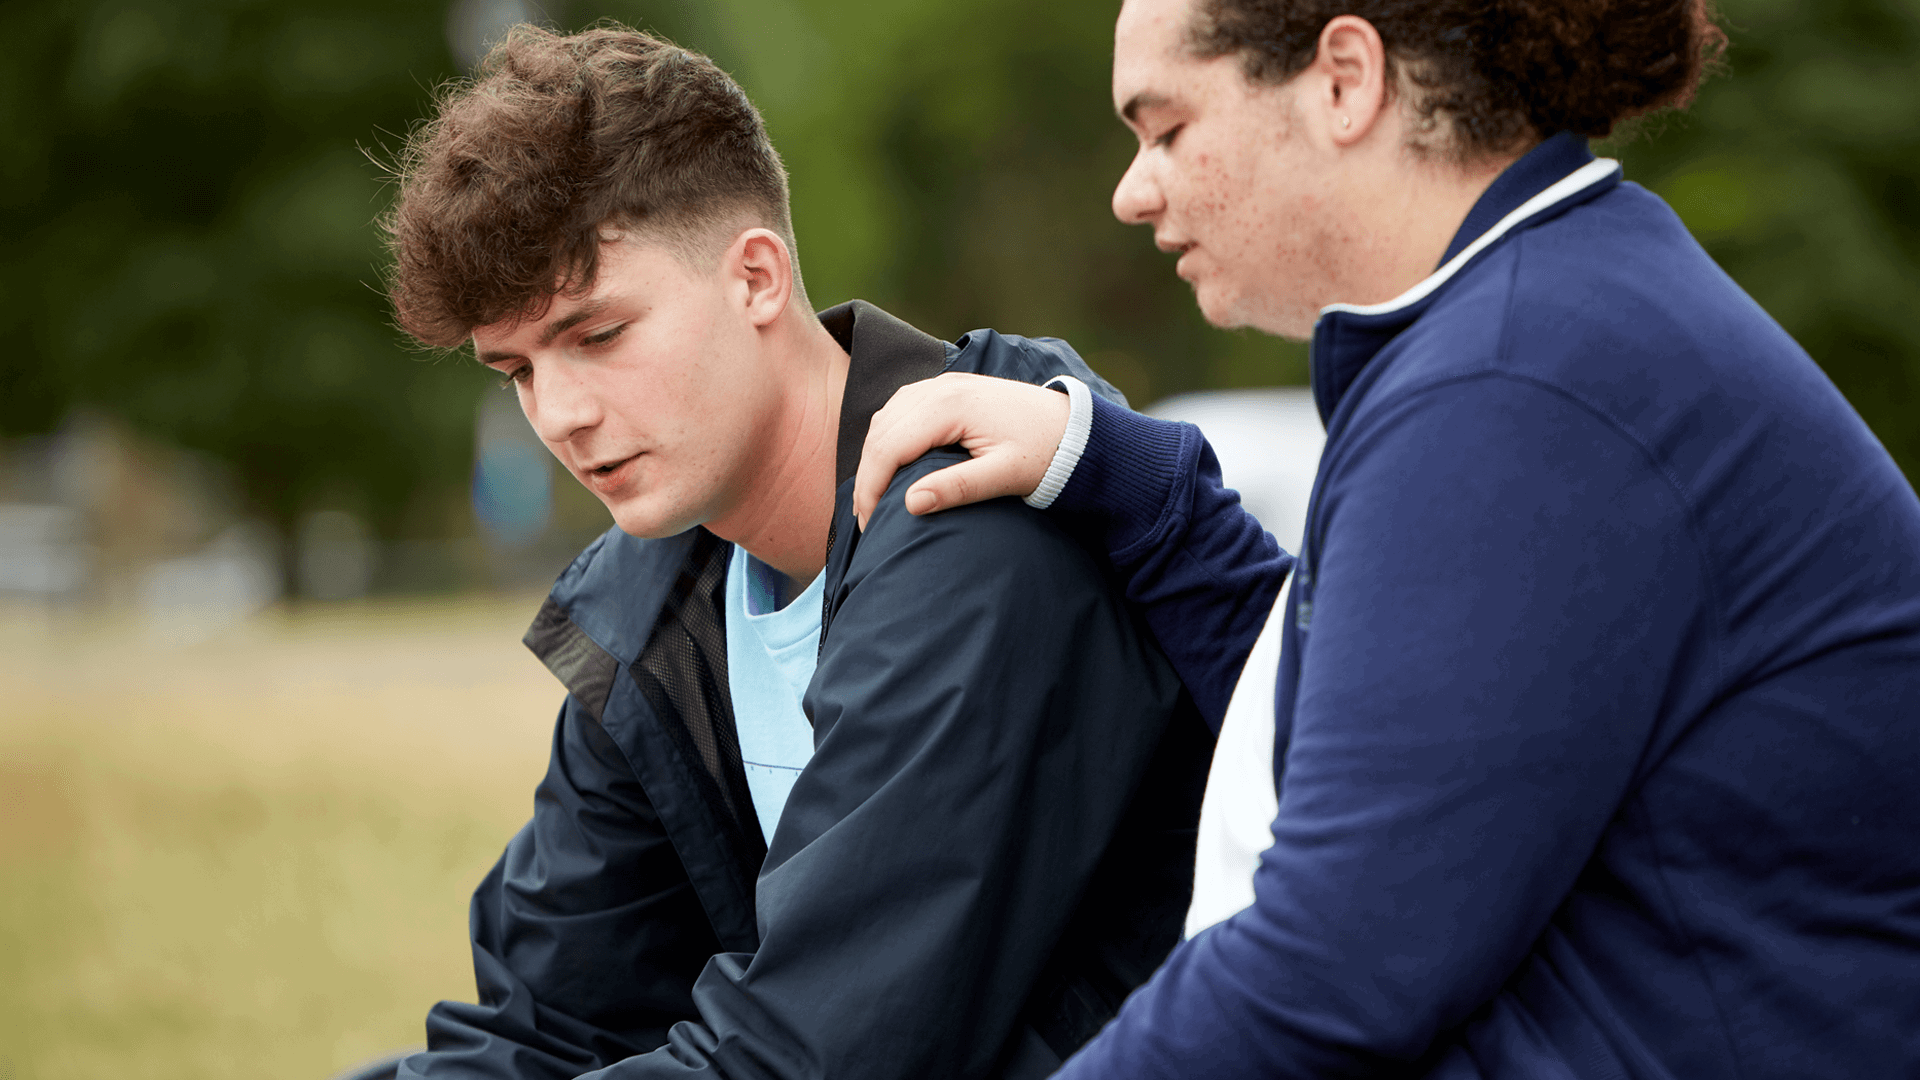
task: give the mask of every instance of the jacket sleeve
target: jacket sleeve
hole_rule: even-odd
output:
[[[1180,702],[1180,683],[1111,591],[1095,559],[1042,515],[1006,498],[923,519],[906,515],[899,496],[916,477],[959,458],[945,452],[903,470],[855,548],[804,706],[814,721],[817,752],[791,792],[758,884],[759,951],[713,957],[694,988],[700,1019],[674,1027],[667,1047],[594,1074],[602,1080],[678,1077],[808,1078],[1044,1076],[1060,1061],[1020,1015]],[[853,530],[850,513],[838,521],[842,538]]]
[[[1108,1029],[1065,1067],[1064,1078],[1189,1077],[1197,1060],[1217,1079],[1395,1075],[1490,1001],[1530,952],[1589,860],[1630,786],[1684,649],[1713,635],[1703,565],[1681,498],[1638,445],[1576,402],[1527,382],[1490,377],[1430,389],[1344,435],[1342,460],[1324,479],[1310,605],[1296,615],[1298,682],[1272,845],[1256,870],[1254,906],[1182,944]]]
[[[670,1026],[690,1014],[690,984],[718,944],[656,814],[617,745],[570,695],[558,719],[548,772],[536,791],[534,817],[514,838],[472,898],[470,921],[479,1003],[441,1002],[427,1019],[428,1050],[402,1062],[399,1077],[523,1080],[569,1077],[662,1045]]]
[[[1087,523],[1110,563],[1122,576],[1127,597],[1141,606],[1148,625],[1217,733],[1245,661],[1273,609],[1294,560],[1241,504],[1237,492],[1224,486],[1215,453],[1194,425],[1152,419],[1094,394],[1092,428],[1079,462],[1051,509]]]

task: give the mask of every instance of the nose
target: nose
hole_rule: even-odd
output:
[[[597,426],[602,417],[600,403],[588,380],[562,358],[535,366],[532,377],[520,386],[520,403],[536,434],[550,446],[566,443]]]
[[[1122,222],[1128,224],[1148,224],[1165,209],[1164,197],[1154,176],[1147,147],[1141,147],[1115,188],[1112,200],[1113,214]]]

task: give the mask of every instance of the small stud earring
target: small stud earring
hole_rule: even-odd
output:
[[[1348,129],[1351,125],[1350,117],[1342,116],[1340,122],[1342,129]]]

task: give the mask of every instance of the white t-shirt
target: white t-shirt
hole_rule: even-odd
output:
[[[1277,791],[1274,778],[1275,690],[1280,660],[1285,594],[1283,587],[1266,624],[1248,658],[1224,718],[1204,795],[1198,829],[1193,897],[1184,931],[1188,938],[1250,906],[1254,900],[1253,877],[1262,853],[1273,844],[1271,825],[1277,815]]]

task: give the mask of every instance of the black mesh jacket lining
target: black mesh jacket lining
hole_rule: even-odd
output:
[[[700,765],[694,772],[697,784],[728,833],[726,839],[748,883],[755,879],[767,851],[748,789],[728,687],[724,617],[724,592],[730,547],[701,529],[669,593],[646,646],[630,669],[639,687],[687,761]]]

